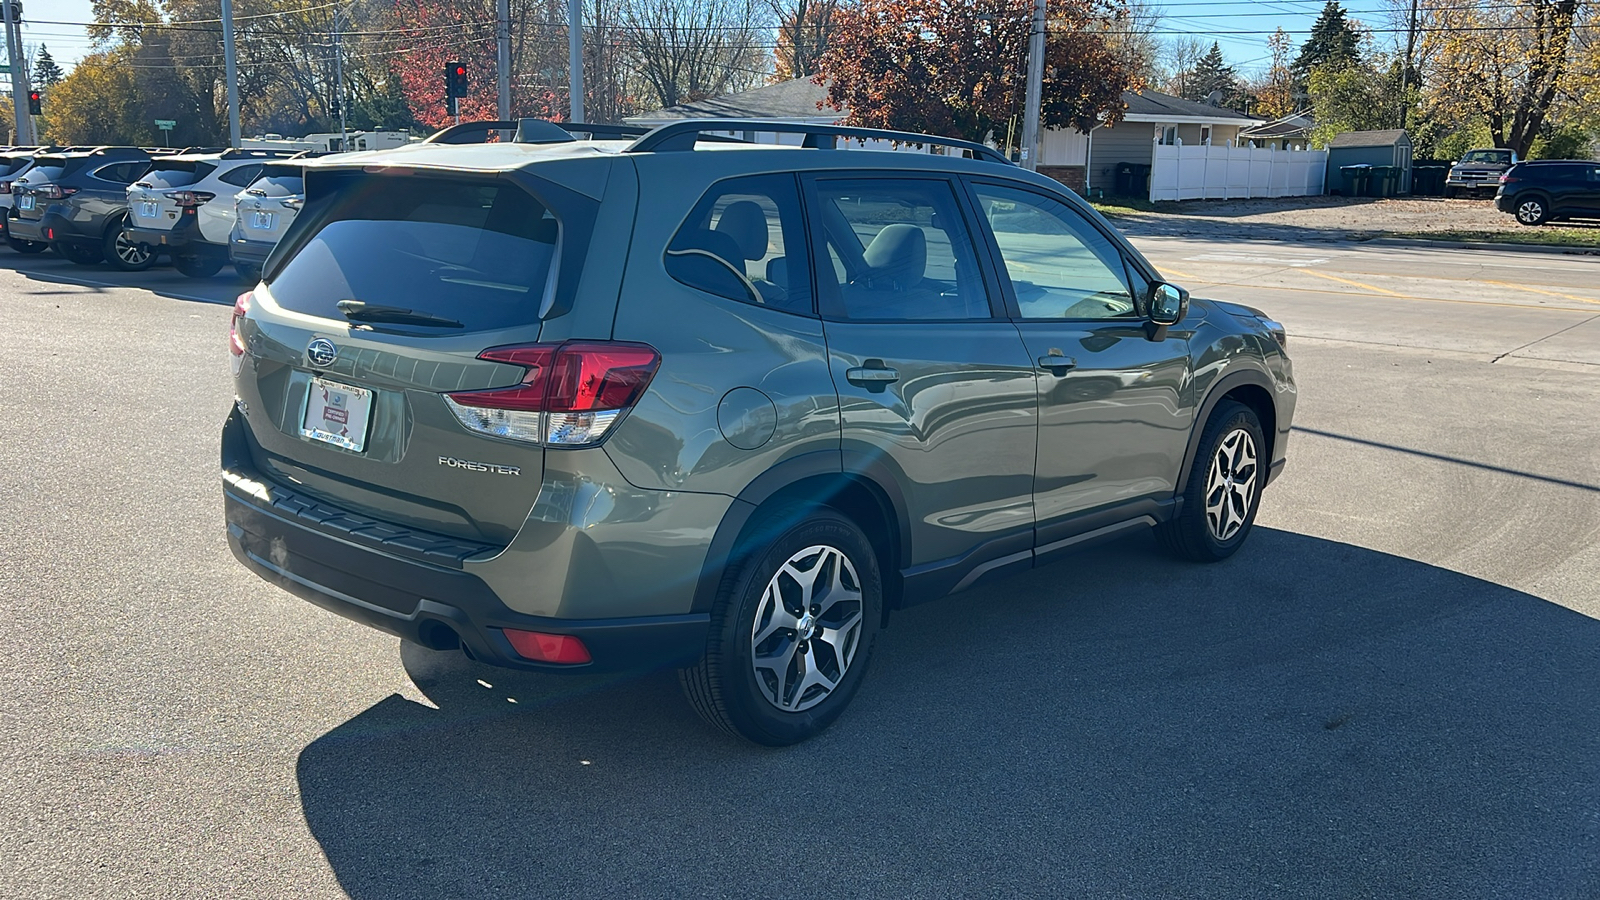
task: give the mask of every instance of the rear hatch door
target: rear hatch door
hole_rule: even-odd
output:
[[[199,160],[170,160],[156,159],[153,164],[153,169],[127,188],[131,226],[156,230],[172,230],[182,218],[182,208],[176,199],[168,195],[188,188],[217,168],[215,163]]]
[[[275,244],[294,220],[304,202],[304,193],[302,171],[299,166],[280,166],[268,165],[259,178],[237,197],[238,236],[248,241]]]
[[[35,164],[25,175],[13,183],[13,193],[14,205],[19,218],[37,221],[42,218],[45,209],[52,201],[44,195],[41,189],[59,182],[70,176],[83,166],[84,160],[80,158],[57,156],[41,156],[36,159]]]
[[[540,488],[544,450],[536,443],[487,436],[465,429],[444,399],[443,393],[516,385],[528,374],[524,367],[477,359],[485,348],[537,341],[542,301],[550,282],[559,231],[557,220],[543,204],[511,179],[489,175],[457,176],[370,174],[357,171],[319,173],[324,180],[285,248],[289,255],[270,264],[244,329],[249,347],[235,381],[253,440],[253,460],[268,477],[336,505],[405,527],[500,545],[507,544],[524,522]],[[412,311],[415,321],[385,321],[346,316],[341,300]]]

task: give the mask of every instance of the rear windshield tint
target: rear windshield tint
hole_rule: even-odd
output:
[[[557,220],[534,198],[513,184],[406,176],[353,176],[346,176],[310,226],[314,231],[268,282],[273,299],[286,309],[327,318],[343,319],[335,304],[346,299],[406,309],[459,321],[466,330],[486,330],[535,322],[547,286],[558,236]]]
[[[54,182],[65,175],[68,164],[66,160],[54,159],[40,159],[36,165],[19,179],[30,184],[40,184]]]
[[[28,166],[32,159],[25,157],[19,158],[0,158],[0,177],[8,176],[19,172]]]
[[[303,193],[303,181],[300,168],[286,169],[269,166],[264,169],[261,176],[249,184],[247,191],[266,197],[280,197],[296,195]]]
[[[155,169],[144,176],[139,181],[156,188],[174,188],[189,185],[203,179],[216,168],[216,164],[201,162],[161,162],[156,164]]]

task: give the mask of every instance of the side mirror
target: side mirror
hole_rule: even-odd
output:
[[[1182,288],[1168,283],[1158,282],[1152,286],[1149,307],[1149,321],[1160,328],[1178,324],[1187,312],[1190,297],[1189,292]]]

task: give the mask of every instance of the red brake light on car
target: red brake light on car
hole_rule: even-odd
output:
[[[618,342],[570,342],[561,345],[537,344],[497,347],[484,351],[478,358],[524,367],[527,371],[520,383],[507,387],[446,394],[446,401],[463,425],[477,432],[552,446],[579,447],[598,443],[621,416],[639,401],[659,366],[660,355],[648,345]]]
[[[55,184],[46,184],[36,187],[35,192],[40,194],[47,199],[58,200],[79,192],[77,187],[65,187]]]
[[[230,353],[236,357],[241,357],[246,349],[238,328],[240,319],[248,314],[253,295],[250,291],[239,295],[234,304],[230,327],[229,346]]]
[[[0,194],[12,194],[12,185],[10,181],[6,181],[4,182],[0,182]]]
[[[536,661],[563,664],[583,664],[591,661],[591,655],[580,639],[574,636],[527,631],[507,628],[502,630],[516,652],[524,658]]]

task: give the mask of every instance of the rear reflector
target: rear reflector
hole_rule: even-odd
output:
[[[464,426],[484,434],[560,447],[580,447],[598,443],[617,420],[641,398],[659,366],[660,356],[649,345],[619,342],[570,342],[562,344],[533,344],[490,348],[477,358],[523,367],[526,371],[520,383],[506,387],[445,394],[447,404]]]
[[[517,653],[524,658],[535,661],[560,664],[583,664],[591,661],[591,656],[581,640],[573,636],[509,629],[502,630]]]

